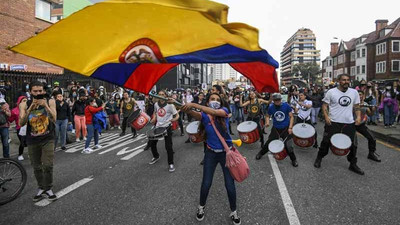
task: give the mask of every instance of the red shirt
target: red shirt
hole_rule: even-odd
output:
[[[88,125],[92,124],[92,119],[94,114],[98,112],[103,110],[103,107],[96,107],[98,108],[89,105],[85,107],[85,113],[86,125]]]

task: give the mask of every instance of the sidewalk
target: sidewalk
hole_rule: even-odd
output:
[[[395,124],[396,128],[384,128],[384,126],[382,122],[377,125],[378,126],[368,125],[368,127],[376,138],[381,140],[387,143],[390,143],[395,145],[400,146],[400,125]]]

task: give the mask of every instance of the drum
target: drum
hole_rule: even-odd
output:
[[[241,141],[247,144],[251,144],[259,140],[260,136],[260,135],[257,128],[257,123],[253,121],[247,121],[240,123],[237,128]]]
[[[199,129],[200,121],[196,121],[189,123],[190,124],[186,127],[186,131],[189,135],[189,138],[192,143],[199,143],[204,141],[204,137],[200,134]]]
[[[153,127],[153,128],[147,131],[146,134],[149,140],[158,140],[164,137],[165,136],[167,136],[167,128],[163,127],[159,127],[157,128]]]
[[[178,129],[179,126],[178,121],[174,121],[170,124],[172,124],[171,127],[172,130],[174,130]]]
[[[315,136],[315,130],[313,126],[309,124],[305,123],[297,123],[293,128],[293,138],[294,144],[298,145],[297,146],[306,148],[310,147],[314,144],[315,140],[314,134]]]
[[[135,111],[129,116],[129,117],[127,121],[131,126],[137,130],[139,130],[145,127],[150,121],[150,117],[144,112],[143,113],[140,109]]]
[[[344,156],[348,154],[352,143],[350,138],[346,135],[341,133],[337,133],[332,136],[330,140],[331,144],[330,148],[332,152],[336,155],[340,156]]]
[[[274,158],[277,160],[282,160],[286,158],[287,156],[287,152],[284,145],[284,142],[280,140],[274,140],[269,143],[268,148],[271,153],[273,153]]]

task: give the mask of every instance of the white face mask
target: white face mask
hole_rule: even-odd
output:
[[[389,90],[391,89],[391,86],[387,86],[386,89]]]
[[[97,104],[98,103],[93,103],[92,106],[94,107],[98,107]]]
[[[216,101],[210,101],[209,103],[209,107],[215,109],[219,109],[221,106],[220,102]]]

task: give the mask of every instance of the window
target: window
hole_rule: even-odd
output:
[[[357,66],[357,74],[360,74],[360,66]]]
[[[355,66],[351,67],[351,71],[350,75],[353,76],[355,75],[355,67],[353,67]]]
[[[354,51],[352,52],[351,53],[351,61],[355,61],[355,51]],[[359,51],[358,49],[357,52]]]
[[[332,66],[332,60],[327,61],[329,62],[329,66]]]
[[[360,58],[360,50],[358,48],[357,53],[357,58]]]
[[[337,64],[337,58],[334,58],[333,61],[334,66],[338,65]]]
[[[362,65],[362,74],[365,74],[366,66],[364,65]]]
[[[363,47],[361,56],[364,57],[366,56],[366,49],[364,48]]]
[[[376,55],[381,55],[386,53],[386,42],[376,45]]]
[[[36,0],[35,9],[35,17],[45,20],[50,21],[51,17],[50,18],[51,5],[49,2],[42,0]]]
[[[392,52],[400,52],[400,41],[392,41]]]
[[[400,72],[400,60],[392,60],[392,72]]]
[[[386,61],[380,61],[382,62],[377,62],[376,65],[376,73],[385,73],[386,71]]]

